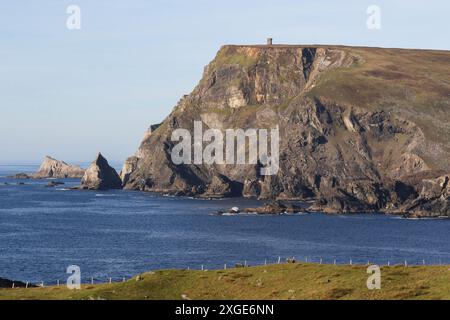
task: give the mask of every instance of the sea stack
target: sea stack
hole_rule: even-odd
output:
[[[96,160],[92,163],[86,171],[81,181],[81,188],[89,190],[98,190],[121,189],[122,187],[122,182],[116,170],[109,165],[107,160],[103,157],[101,153],[98,153]]]
[[[46,156],[38,171],[32,175],[32,178],[38,179],[51,178],[61,179],[68,178],[82,178],[84,174],[85,170],[78,166],[68,164],[63,161],[57,160],[49,156]]]

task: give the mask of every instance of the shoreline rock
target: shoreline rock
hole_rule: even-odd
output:
[[[274,200],[263,205],[259,207],[250,207],[242,209],[235,207],[229,209],[224,211],[219,211],[216,213],[220,215],[227,214],[238,214],[242,213],[251,214],[270,215],[291,214],[307,212],[305,204],[297,201],[286,201]]]

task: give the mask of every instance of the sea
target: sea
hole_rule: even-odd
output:
[[[68,279],[67,268],[74,265],[80,268],[83,282],[121,281],[143,272],[164,269],[199,269],[208,270],[232,267],[239,263],[251,266],[284,262],[286,258],[293,257],[298,261],[344,264],[413,264],[450,264],[450,219],[408,219],[380,214],[329,215],[320,213],[270,216],[249,214],[217,215],[217,211],[237,207],[242,208],[262,205],[261,201],[254,199],[235,199],[205,200],[125,190],[105,191],[69,190],[80,183],[75,179],[62,179],[63,185],[47,188],[48,180],[16,180],[7,177],[20,172],[30,173],[37,170],[38,165],[0,165],[0,277],[15,280],[52,284]]]

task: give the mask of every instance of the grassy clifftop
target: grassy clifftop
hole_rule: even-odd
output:
[[[407,267],[401,266],[381,267],[381,290],[368,290],[366,284],[368,276],[366,266],[325,265],[309,264],[282,264],[278,265],[211,271],[170,270],[147,273],[140,276],[141,280],[132,279],[127,282],[101,285],[84,285],[81,290],[69,290],[64,287],[56,287],[25,289],[0,289],[0,299],[134,299],[138,300],[153,299],[262,299],[407,299],[450,299],[450,266],[417,266]]]

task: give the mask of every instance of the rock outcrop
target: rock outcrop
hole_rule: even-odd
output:
[[[57,160],[49,156],[46,156],[38,171],[31,176],[35,179],[52,178],[62,179],[67,178],[79,178],[83,177],[85,170],[78,166],[68,164],[63,161]]]
[[[92,162],[82,178],[81,183],[81,188],[89,190],[98,190],[121,189],[122,187],[122,182],[116,170],[109,165],[107,160],[99,152],[96,159],[94,162]]]
[[[206,67],[202,78],[191,94],[183,97],[172,112],[157,129],[147,133],[136,154],[127,161],[122,174],[124,188],[198,196],[244,196],[268,199],[315,200],[312,209],[329,212],[371,212],[376,211],[424,216],[429,213],[450,216],[446,187],[442,190],[441,181],[450,171],[450,52],[437,51],[321,46],[223,46],[213,61]],[[180,128],[193,132],[195,121],[202,121],[204,129],[252,128],[271,129],[278,126],[280,133],[279,172],[271,176],[260,176],[260,164],[174,164],[171,159],[171,151],[175,144],[170,138],[173,131]]]
[[[424,179],[418,182],[412,192],[414,192],[414,196],[408,198],[400,207],[397,211],[411,217],[441,217],[448,216],[448,212],[450,211],[450,188],[449,184],[450,178],[449,174],[435,178],[429,179]]]
[[[293,214],[307,211],[306,210],[306,207],[300,203],[290,202],[276,201],[272,201],[267,203],[260,207],[254,208],[244,208],[244,212],[248,213],[267,214],[271,215],[286,214]]]

